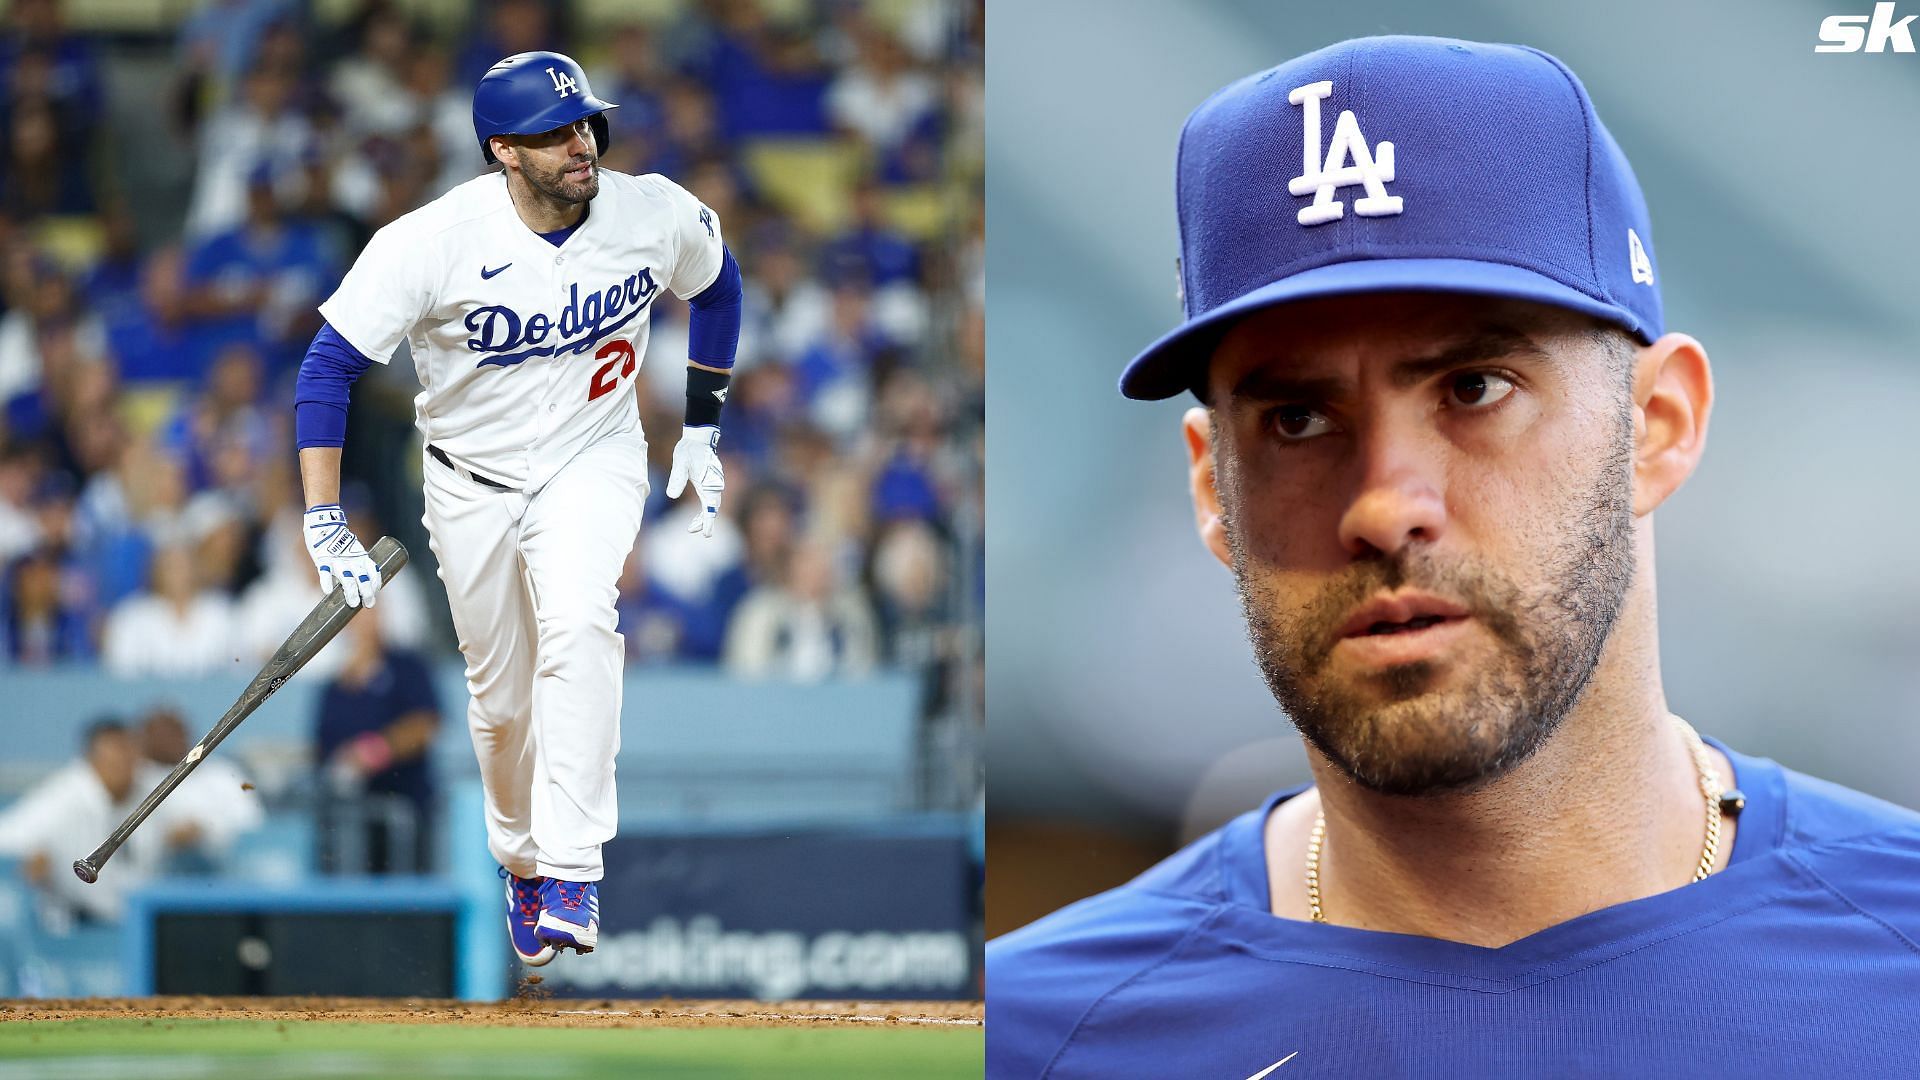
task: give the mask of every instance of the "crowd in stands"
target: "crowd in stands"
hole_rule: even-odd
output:
[[[0,665],[100,664],[120,676],[251,674],[319,595],[297,533],[301,506],[291,428],[292,378],[320,319],[316,311],[374,229],[485,170],[469,114],[471,89],[487,66],[512,52],[555,47],[583,61],[597,96],[616,103],[603,168],[668,174],[717,211],[745,277],[745,325],[720,448],[729,478],[721,525],[712,540],[685,534],[685,512],[661,494],[684,405],[686,306],[662,294],[638,393],[653,453],[653,503],[621,587],[620,618],[632,664],[721,664],[743,676],[813,680],[900,666],[927,674],[930,716],[977,678],[984,375],[983,5],[976,0],[826,0],[813,7],[734,0],[646,6],[648,21],[606,25],[544,0],[475,0],[468,20],[422,23],[401,3],[367,0],[340,23],[321,22],[291,0],[205,0],[168,42],[94,38],[66,29],[60,0],[13,0],[0,42],[0,478]],[[404,355],[357,386],[345,460],[355,530],[370,538],[418,519],[419,444],[404,441],[410,415],[372,405],[413,377]],[[380,602],[385,640],[442,659],[454,655],[437,584],[417,573]],[[192,171],[191,188],[163,213],[135,196],[151,163],[118,151],[125,125],[167,127]],[[167,88],[112,77],[116,63],[141,52],[170,57]]]

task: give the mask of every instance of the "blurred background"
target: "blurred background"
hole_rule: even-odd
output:
[[[325,299],[374,229],[483,171],[470,119],[471,88],[491,63],[514,52],[557,48],[583,61],[598,96],[616,103],[605,168],[668,174],[718,212],[746,277],[745,324],[721,451],[730,481],[716,537],[687,537],[684,512],[660,495],[684,404],[686,305],[662,296],[637,392],[654,453],[653,504],[620,590],[628,669],[620,763],[622,836],[609,851],[601,954],[546,969],[548,991],[625,995],[975,997],[982,780],[983,14],[979,0],[10,0],[0,27],[0,736],[0,996],[176,991],[410,993],[498,998],[510,988],[495,872],[485,853],[460,664],[423,527],[410,359],[376,367],[356,386],[345,453],[348,511],[361,536],[397,535],[414,560],[388,592],[235,734],[87,888],[69,872],[219,716],[320,595],[300,544],[292,381]],[[369,733],[388,743],[395,765],[360,752]]]
[[[1714,359],[1718,396],[1709,448],[1698,474],[1657,516],[1664,680],[1674,710],[1737,748],[1911,806],[1920,806],[1920,564],[1907,540],[1920,526],[1907,479],[1920,455],[1920,223],[1903,194],[1920,168],[1920,142],[1909,135],[1920,92],[1911,55],[1815,55],[1820,20],[1874,6],[1764,0],[1736,5],[1658,0],[1566,5],[1499,0],[1310,3],[1051,0],[996,8],[990,32],[989,156],[992,395],[989,661],[989,933],[1005,932],[1071,900],[1115,884],[1280,787],[1308,779],[1298,739],[1254,670],[1230,576],[1196,540],[1177,423],[1190,401],[1126,402],[1114,384],[1134,352],[1177,322],[1173,157],[1183,118],[1220,85],[1341,39],[1389,32],[1526,43],[1558,55],[1578,73],[1635,167],[1650,204],[1669,327],[1700,337]]]

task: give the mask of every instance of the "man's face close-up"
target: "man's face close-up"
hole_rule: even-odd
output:
[[[1224,536],[1258,662],[1276,699],[1307,738],[1335,764],[1369,790],[1410,795],[1469,789],[1502,775],[1537,749],[1583,690],[1599,659],[1634,573],[1632,343],[1578,315],[1522,302],[1436,294],[1392,293],[1307,301],[1249,316],[1227,333],[1213,356],[1206,390]]]
[[[537,135],[516,137],[517,161],[523,176],[533,188],[552,198],[564,203],[584,203],[597,196],[599,185],[597,144],[590,122],[586,119]]]

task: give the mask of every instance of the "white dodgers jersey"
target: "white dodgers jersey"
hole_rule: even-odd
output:
[[[379,229],[320,313],[362,355],[387,364],[401,341],[409,342],[422,391],[415,399],[417,424],[426,441],[472,471],[522,490],[537,491],[579,451],[602,439],[634,430],[639,422],[632,381],[646,347],[651,306],[663,287],[684,299],[698,295],[717,279],[724,258],[718,217],[682,188],[656,173],[636,177],[604,169],[584,223],[557,248],[519,219],[502,173],[483,174]]]

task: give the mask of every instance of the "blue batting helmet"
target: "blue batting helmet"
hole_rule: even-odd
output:
[[[543,51],[517,54],[501,60],[486,72],[475,91],[472,108],[475,131],[487,163],[497,161],[487,142],[492,135],[539,134],[588,118],[601,151],[608,145],[608,126],[602,112],[618,106],[594,97],[585,74],[577,62],[561,53]]]

